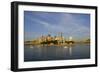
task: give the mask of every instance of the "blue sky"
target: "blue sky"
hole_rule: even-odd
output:
[[[60,32],[62,32],[64,37],[67,38],[71,36],[75,39],[77,40],[78,39],[89,38],[90,36],[90,14],[75,13],[71,13],[55,12],[44,12],[28,11],[24,11],[24,30],[25,40],[32,40],[41,36],[42,35],[48,35],[49,33],[53,36],[55,36]]]

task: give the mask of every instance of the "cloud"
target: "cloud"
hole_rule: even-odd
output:
[[[37,19],[36,21],[43,25],[45,28],[52,32],[62,32],[67,35],[68,33],[68,37],[70,35],[77,36],[81,36],[79,37],[83,36],[84,36],[84,37],[89,35],[90,31],[90,29],[82,23],[83,22],[79,20],[81,19],[77,19],[75,18],[70,14],[62,14],[61,19],[62,20],[58,21],[60,23],[56,24],[52,24],[48,22],[44,21],[46,20],[42,21],[44,20],[39,20]]]
[[[47,18],[50,20],[51,20],[55,23],[48,22],[45,18],[45,21],[44,19],[40,19],[32,17],[31,18],[29,17],[32,21],[33,23],[36,22],[37,24],[38,25],[45,28],[47,31],[48,33],[48,31],[54,33],[63,32],[63,33],[66,37],[69,36],[75,36],[73,37],[78,38],[89,37],[90,35],[90,28],[86,26],[87,22],[84,22],[84,18],[76,18],[78,17],[73,15],[75,14],[65,13],[67,14],[63,13],[65,14],[61,14],[58,22],[56,22],[51,19]],[[46,16],[48,15],[50,14],[46,14]],[[54,18],[56,18],[55,16]]]
[[[81,18],[82,19],[78,18],[77,18],[71,14],[63,14],[61,19],[62,19],[60,22],[61,25],[62,23],[63,28],[66,29],[66,32],[64,33],[68,34],[68,32],[70,36],[71,35],[79,37],[85,37],[89,36],[90,32],[90,28],[85,25],[87,22],[82,22],[85,20]]]

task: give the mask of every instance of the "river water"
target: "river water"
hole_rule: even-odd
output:
[[[77,59],[86,59],[90,58],[90,45],[84,44],[76,44],[72,46],[72,45],[67,46],[69,45],[65,46],[43,46],[45,47],[41,46],[33,46],[25,45],[24,50],[24,60],[25,62],[34,61],[46,61],[50,60],[48,61],[53,60],[69,60],[74,59],[72,60]]]

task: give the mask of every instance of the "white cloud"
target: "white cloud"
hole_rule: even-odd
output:
[[[52,23],[45,21],[47,20],[41,20],[33,18],[32,19],[31,17],[32,21],[38,22],[41,26],[46,27],[44,28],[51,32],[55,33],[58,32],[62,32],[67,36],[75,36],[79,38],[80,36],[80,38],[89,36],[90,30],[90,28],[86,26],[84,26],[82,22],[81,23],[80,19],[78,19],[74,18],[71,14],[62,14],[62,15],[59,21],[58,20],[58,24],[54,25],[56,24],[50,24]]]

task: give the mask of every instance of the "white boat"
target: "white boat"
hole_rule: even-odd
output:
[[[30,48],[34,48],[31,44]]]
[[[69,48],[66,46],[64,46],[64,48]]]

